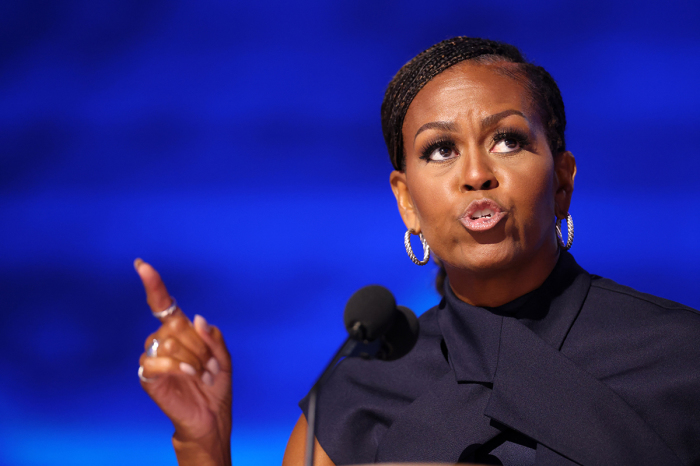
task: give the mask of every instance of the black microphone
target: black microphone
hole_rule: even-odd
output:
[[[379,349],[374,357],[386,361],[392,361],[401,358],[410,352],[414,346],[418,338],[419,330],[419,323],[417,317],[409,308],[402,306],[397,306],[393,324],[379,340],[381,344]]]
[[[346,329],[352,339],[360,341],[373,341],[384,334],[393,324],[396,310],[396,303],[393,294],[387,289],[378,285],[371,285],[362,288],[354,293],[347,302],[344,312],[344,321]]]
[[[417,341],[419,330],[419,323],[414,313],[406,307],[396,305],[394,297],[390,291],[378,285],[369,285],[355,292],[347,302],[344,313],[344,322],[349,335],[314,384],[309,394],[305,466],[312,466],[315,435],[316,401],[319,389],[341,359],[347,357],[375,358],[389,361],[398,359],[409,353]]]
[[[395,300],[390,291],[383,287],[376,285],[371,285],[358,290],[348,301],[344,314],[344,320],[347,331],[353,339],[360,341],[348,356],[355,356],[385,360],[396,360],[408,353],[413,347],[418,337],[419,325],[415,314],[408,308],[401,306],[396,306]]]

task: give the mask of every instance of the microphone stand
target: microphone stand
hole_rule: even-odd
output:
[[[419,325],[415,314],[408,308],[401,306],[396,307],[395,300],[389,291],[382,287],[375,285],[360,289],[349,300],[344,313],[344,318],[349,335],[330,361],[312,387],[309,393],[307,420],[307,430],[304,466],[313,466],[315,442],[317,401],[321,385],[325,382],[342,358],[347,357],[360,357],[364,359],[377,358],[383,360],[392,360],[400,358],[412,349],[418,337]],[[371,303],[372,312],[367,315],[366,308]],[[365,324],[362,323],[364,317],[371,316]],[[373,339],[368,341],[368,332]],[[365,325],[369,325],[370,333]]]
[[[356,322],[353,327],[349,332],[350,334],[325,368],[311,389],[309,395],[309,399],[307,423],[307,433],[305,455],[305,466],[313,466],[313,462],[315,443],[315,438],[317,398],[320,387],[326,380],[340,360],[345,357],[357,355],[372,351],[374,347],[379,345],[379,339],[375,340],[374,344],[363,344],[364,336],[364,328],[360,322]]]

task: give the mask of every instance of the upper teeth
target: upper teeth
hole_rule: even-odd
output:
[[[471,218],[476,219],[484,217],[490,217],[495,214],[494,213],[491,209],[487,208],[485,209],[479,210],[474,213]]]

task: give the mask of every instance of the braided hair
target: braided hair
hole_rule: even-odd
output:
[[[383,134],[391,162],[395,170],[403,171],[405,167],[405,155],[402,130],[404,119],[411,103],[421,89],[436,76],[457,63],[468,60],[484,64],[502,64],[495,70],[512,78],[521,83],[530,94],[545,131],[550,150],[555,157],[565,151],[565,133],[566,120],[563,101],[557,84],[548,72],[543,68],[528,62],[517,48],[508,44],[484,39],[459,36],[439,42],[416,56],[402,67],[388,85],[381,108],[381,118]],[[439,267],[436,283],[437,291],[442,295],[446,271],[437,259]]]

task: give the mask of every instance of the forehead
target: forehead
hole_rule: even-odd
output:
[[[518,110],[527,115],[529,120],[534,122],[531,98],[523,83],[508,74],[514,74],[513,65],[505,63],[491,64],[483,64],[465,61],[449,68],[431,80],[418,93],[410,105],[404,120],[404,130],[420,126],[429,121],[452,121],[464,118],[473,118],[480,119],[508,109]]]

